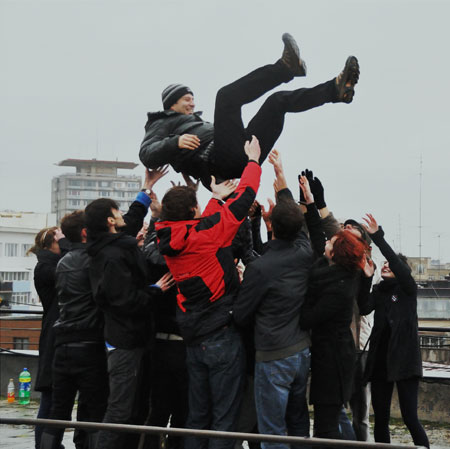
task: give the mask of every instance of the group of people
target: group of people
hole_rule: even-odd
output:
[[[322,182],[308,170],[299,175],[300,205],[287,187],[279,152],[271,150],[282,129],[285,112],[300,112],[330,102],[351,102],[360,73],[357,58],[349,57],[340,76],[315,88],[281,92],[271,95],[245,129],[241,121],[241,107],[281,83],[307,73],[293,37],[285,33],[282,58],[221,89],[216,98],[215,125],[203,121],[194,110],[193,93],[186,85],[172,84],[162,92],[164,111],[150,114],[139,156],[147,168],[143,188],[124,216],[115,201],[103,198],[92,201],[85,209],[64,216],[60,228],[46,228],[38,233],[33,251],[38,257],[34,280],[44,308],[39,377],[42,395],[39,417],[69,420],[78,391],[78,421],[140,424],[283,435],[310,436],[307,384],[311,372],[310,401],[314,408],[314,437],[368,440],[369,381],[375,417],[374,441],[389,442],[389,418],[393,384],[397,385],[402,415],[416,445],[430,446],[417,417],[418,384],[422,371],[417,329],[416,286],[405,258],[392,251],[374,217],[368,214],[361,223],[350,219],[341,225],[327,209]],[[201,180],[213,194],[202,213],[193,182],[167,190],[160,203],[152,187],[167,171],[167,162],[177,171]],[[106,448],[137,447],[139,437],[103,430],[98,432],[76,431],[74,439],[77,448]],[[165,448],[234,448],[242,444],[230,439],[170,436]],[[261,164],[267,158],[274,168],[276,201],[267,211],[255,201],[260,182]],[[63,429],[36,427],[36,447],[60,449]],[[371,241],[377,245],[386,259],[381,271],[382,282],[372,287],[375,265],[371,256]],[[146,437],[139,447],[158,448],[161,444],[159,436]],[[250,447],[285,448],[285,443],[249,443]],[[368,321],[363,317],[374,311],[374,325],[367,345]],[[268,242],[261,242],[260,221],[267,225]],[[143,226],[149,207],[152,215],[148,228]],[[345,405],[351,406],[353,423],[348,420]],[[228,179],[240,177],[239,183]]]

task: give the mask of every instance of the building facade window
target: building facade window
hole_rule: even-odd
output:
[[[28,250],[33,246],[30,244],[21,244],[21,256],[24,257],[29,256],[32,254],[27,254]]]
[[[14,349],[19,349],[25,350],[29,349],[29,338],[25,337],[13,337],[13,341]]]
[[[101,191],[99,192],[101,197],[108,197],[110,196],[110,192],[106,191]]]
[[[97,186],[97,182],[96,181],[88,180],[89,181],[85,181],[84,184],[87,187],[95,187]]]
[[[106,181],[100,181],[100,187],[108,187],[110,186],[110,182]]]
[[[18,246],[20,246],[16,243],[5,243],[5,256],[8,257],[18,257]]]
[[[69,203],[71,206],[80,206],[80,200],[76,199],[78,200],[70,200]]]
[[[69,186],[74,187],[80,187],[82,186],[82,182],[81,180],[73,179],[69,179],[68,184]]]
[[[137,182],[128,182],[127,187],[128,185],[128,188],[138,189],[140,188],[140,184]]]
[[[14,304],[29,304],[31,303],[30,298],[31,300],[31,292],[13,292],[11,296],[11,303]]]

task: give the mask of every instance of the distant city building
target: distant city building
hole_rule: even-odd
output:
[[[34,288],[33,273],[37,260],[33,254],[27,255],[27,251],[33,246],[36,234],[43,228],[56,225],[56,214],[21,212],[2,211],[0,217],[0,306],[4,307],[21,308],[27,306],[39,304],[39,299]]]
[[[58,223],[64,215],[79,209],[85,208],[87,204],[98,198],[109,198],[115,200],[122,210],[127,210],[141,188],[142,177],[134,175],[118,175],[118,169],[134,169],[138,164],[130,162],[92,160],[66,159],[56,165],[76,168],[75,172],[63,174],[52,179],[51,206],[51,211],[56,214]]]
[[[408,257],[408,262],[412,270],[412,274],[416,281],[441,280],[450,279],[450,263],[443,263],[437,260],[433,260],[429,257]]]

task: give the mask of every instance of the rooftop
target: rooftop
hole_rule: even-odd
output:
[[[61,166],[81,167],[85,168],[90,167],[100,167],[107,168],[105,167],[113,168],[128,169],[132,169],[136,168],[139,164],[133,162],[117,161],[110,161],[98,160],[94,158],[92,159],[66,159],[56,164],[56,165]]]

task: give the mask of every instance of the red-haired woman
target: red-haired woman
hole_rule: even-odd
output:
[[[367,244],[349,231],[345,230],[339,232],[326,242],[324,256],[317,260],[311,270],[308,291],[300,313],[300,324],[303,329],[311,329],[312,346],[311,351],[311,378],[310,403],[314,405],[314,437],[342,439],[339,429],[339,416],[342,406],[351,398],[353,375],[355,360],[355,346],[350,327],[352,319],[353,304],[356,291],[359,288],[366,292],[370,289],[370,277],[360,285],[361,272],[366,266],[366,256]],[[371,268],[366,268],[369,276],[373,274]]]
[[[41,397],[40,406],[37,417],[45,419],[49,417],[51,405],[52,389],[52,366],[54,350],[54,336],[53,325],[59,316],[59,312],[55,287],[55,277],[56,267],[61,255],[61,250],[59,242],[64,236],[58,227],[50,227],[40,230],[35,238],[35,245],[28,251],[35,254],[38,260],[37,264],[34,271],[34,281],[35,287],[44,310],[42,321],[42,328],[39,341],[39,358],[38,371],[35,383],[35,390],[41,392]],[[35,431],[35,447],[39,449],[43,426],[36,426]]]
[[[370,345],[365,374],[366,380],[371,382],[372,401],[375,417],[374,437],[376,442],[390,443],[389,425],[391,401],[394,383],[396,384],[400,408],[403,419],[411,434],[415,445],[429,447],[429,441],[417,415],[418,385],[423,372],[418,333],[417,300],[417,286],[407,262],[405,256],[396,254],[385,240],[383,231],[372,215],[367,214],[365,227],[371,238],[386,259],[381,270],[382,281],[374,287],[365,304],[360,304],[360,314],[367,314],[375,310],[373,330],[370,339]]]

